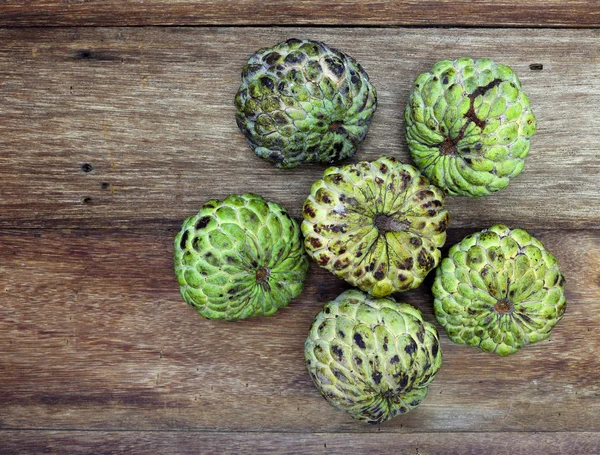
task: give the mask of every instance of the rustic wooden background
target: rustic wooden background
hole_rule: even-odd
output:
[[[600,104],[600,5],[597,0],[488,0],[302,1],[148,0],[144,2],[33,0],[0,4],[0,454],[231,453],[570,454],[600,454]],[[227,324],[204,320],[181,301],[172,268],[172,240],[182,220],[208,199],[251,190],[284,205],[297,217],[311,182],[321,176],[324,166],[314,165],[284,172],[255,157],[235,125],[233,101],[243,63],[255,49],[292,37],[319,39],[350,54],[363,63],[379,93],[379,107],[367,139],[354,161],[389,154],[408,161],[401,117],[413,79],[438,59],[463,56],[488,57],[508,64],[518,71],[540,124],[524,171],[506,190],[484,199],[448,198],[452,220],[448,244],[497,221],[532,230],[558,258],[567,280],[568,311],[549,339],[504,359],[450,343],[442,330],[444,365],[419,409],[379,426],[364,425],[326,404],[312,384],[304,368],[303,343],[312,319],[323,303],[339,294],[346,285],[313,265],[304,294],[274,317]],[[423,288],[397,296],[420,308],[433,323],[430,279]]]

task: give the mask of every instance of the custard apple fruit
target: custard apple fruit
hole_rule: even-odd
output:
[[[490,228],[468,236],[450,249],[448,257],[443,259],[436,273],[433,288],[435,313],[439,322],[445,329],[450,339],[456,343],[477,346],[486,351],[506,356],[517,352],[522,346],[549,338],[551,330],[563,316],[566,305],[564,290],[565,281],[559,270],[556,258],[545,249],[541,242],[522,229],[510,229],[503,225],[495,225]]]
[[[315,318],[305,344],[305,355],[308,371],[316,386],[327,401],[334,406],[347,411],[353,418],[371,423],[380,423],[407,412],[420,404],[427,394],[428,386],[441,366],[442,356],[437,332],[434,326],[424,320],[419,310],[407,304],[397,303],[391,298],[375,299],[357,290],[348,290],[333,301],[327,303]]]
[[[380,297],[417,287],[441,259],[440,247],[444,244],[449,217],[448,211],[443,207],[444,193],[432,184],[413,167],[390,157],[382,157],[372,162],[364,162],[326,169],[323,178],[313,184],[309,195],[304,204],[302,230],[305,237],[305,247],[309,255],[320,265],[351,284],[376,297]]]
[[[464,195],[474,197],[484,196],[507,187],[510,179],[521,173],[530,145],[530,140],[536,129],[536,120],[526,96],[516,75],[508,66],[495,63],[488,59],[461,58],[454,61],[445,60],[436,63],[430,71],[419,75],[414,83],[405,112],[406,134],[409,150],[416,165],[432,182],[452,195]]]
[[[320,42],[307,40],[290,39],[273,47],[259,50],[251,57],[242,72],[242,82],[235,98],[237,124],[246,137],[256,154],[282,168],[292,168],[307,162],[332,162],[350,157],[355,154],[358,146],[364,139],[377,105],[376,92],[363,68],[351,57]]]
[[[183,299],[205,317],[210,319],[235,320],[262,315],[272,315],[280,308],[286,307],[290,301],[301,293],[310,262],[304,252],[299,226],[280,205],[266,201],[260,196],[254,194],[230,195],[222,201],[212,200],[205,203],[197,214],[186,219],[181,230],[175,238],[175,271]]]

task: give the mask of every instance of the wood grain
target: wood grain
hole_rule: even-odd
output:
[[[159,453],[164,455],[207,454],[271,453],[300,454],[344,454],[353,453],[386,454],[392,453],[426,455],[529,455],[533,454],[556,455],[576,454],[581,455],[597,455],[600,451],[600,433],[512,433],[508,435],[496,433],[418,433],[401,436],[383,432],[370,434],[277,433],[273,432],[266,433],[164,432],[144,432],[18,431],[2,431],[0,435],[4,439],[0,449],[0,455],[51,453],[89,454],[92,446],[94,455],[135,454]]]
[[[472,227],[500,222],[523,227],[600,228],[600,153],[598,149],[600,86],[596,81],[600,72],[600,30],[388,29],[155,28],[66,29],[0,29],[0,95],[0,149],[8,151],[0,156],[0,227],[148,227],[183,220],[208,199],[221,198],[231,193],[253,191],[282,204],[297,217],[312,182],[321,176],[325,165],[304,166],[290,171],[279,170],[254,155],[235,124],[233,98],[239,84],[240,69],[254,49],[294,36],[317,38],[354,55],[365,67],[379,92],[379,107],[366,141],[353,161],[371,159],[387,153],[409,162],[404,136],[403,110],[414,78],[440,59],[468,55],[491,58],[511,65],[520,76],[540,124],[524,172],[503,191],[484,199],[448,198],[453,227]],[[531,64],[543,64],[543,70],[530,70]]]
[[[151,25],[298,25],[302,24],[345,25],[460,25],[496,27],[500,26],[591,27],[600,25],[600,6],[596,0],[530,0],[526,2],[518,0],[383,0],[363,2],[348,0],[325,1],[321,0],[240,0],[233,2],[225,0],[179,0],[175,2],[164,0],[147,0],[142,2],[109,0],[72,1],[50,0],[32,0],[25,2],[4,2],[0,8],[0,26],[10,27],[19,26],[94,25],[98,26]]]
[[[558,258],[567,281],[568,308],[564,319],[553,329],[551,340],[527,347],[505,359],[469,347],[454,345],[441,333],[444,364],[423,404],[415,411],[377,427],[355,422],[345,413],[331,407],[320,396],[304,369],[303,344],[313,317],[325,302],[335,297],[347,286],[329,273],[313,265],[303,295],[273,318],[257,318],[233,324],[204,320],[181,301],[172,269],[172,240],[178,226],[149,231],[142,225],[127,231],[105,229],[87,230],[29,229],[0,231],[0,379],[0,429],[167,430],[317,432],[394,432],[398,433],[600,431],[600,395],[598,387],[600,324],[600,239],[595,230],[536,230],[537,236]],[[426,319],[433,322],[430,278],[422,288],[397,297],[420,308]],[[467,229],[450,230],[449,245],[471,232]]]

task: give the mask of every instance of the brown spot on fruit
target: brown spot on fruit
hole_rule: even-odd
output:
[[[314,210],[310,205],[306,204],[305,205],[303,209],[303,213],[311,218],[313,218],[317,215],[316,214]]]
[[[317,260],[317,263],[321,266],[326,266],[329,262],[330,258],[329,257],[325,255],[321,255]]]
[[[314,237],[310,237],[309,239],[308,237],[308,242],[310,243],[313,248],[319,248],[323,245],[322,244],[319,239]]]

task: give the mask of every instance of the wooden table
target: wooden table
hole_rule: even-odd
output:
[[[280,452],[294,453],[509,454],[600,454],[600,21],[598,0],[445,0],[354,2],[346,0],[139,1],[107,0],[73,1],[35,0],[0,5],[0,453],[147,454]],[[208,199],[251,190],[282,204],[297,218],[310,184],[322,174],[324,166],[312,165],[289,171],[277,170],[253,154],[235,124],[233,101],[243,63],[255,49],[292,37],[319,39],[352,55],[364,65],[379,93],[379,107],[368,136],[354,161],[390,154],[408,162],[402,114],[413,79],[438,59],[464,56],[488,57],[514,67],[531,99],[539,125],[524,171],[506,190],[484,199],[448,198],[452,221],[447,245],[496,221],[533,231],[558,258],[567,281],[568,310],[550,339],[505,359],[451,343],[441,331],[444,363],[424,403],[415,411],[379,426],[362,425],[326,403],[313,385],[304,367],[303,344],[314,314],[347,285],[313,265],[304,294],[276,316],[229,324],[204,320],[181,301],[172,268],[172,240],[182,221]],[[430,279],[423,288],[397,296],[420,309],[433,322]]]

